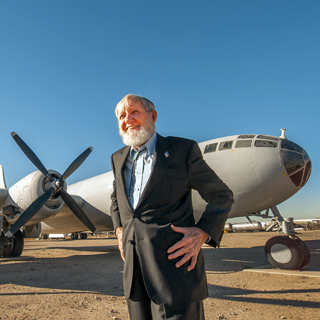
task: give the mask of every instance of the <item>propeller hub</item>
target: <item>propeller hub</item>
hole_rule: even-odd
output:
[[[59,179],[60,180],[55,180],[55,185],[57,189],[55,190],[57,191],[61,189],[62,187],[63,189],[64,184],[65,184],[63,180]]]
[[[48,189],[53,188],[54,190],[52,195],[50,199],[52,200],[57,199],[59,198],[61,189],[67,190],[67,184],[63,179],[61,175],[61,174],[56,171],[49,169],[50,174],[53,179],[53,181],[51,181],[46,177],[44,177],[43,184],[43,191],[47,191]]]

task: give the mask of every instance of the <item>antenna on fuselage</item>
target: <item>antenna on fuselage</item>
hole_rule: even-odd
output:
[[[281,134],[280,138],[283,139],[287,139],[285,135],[285,133],[286,129],[284,127],[283,129],[279,129],[281,130]]]

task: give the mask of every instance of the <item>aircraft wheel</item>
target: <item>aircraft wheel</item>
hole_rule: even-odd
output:
[[[5,242],[5,237],[3,232],[1,232],[0,241],[0,257],[3,257],[4,256]]]
[[[71,237],[72,241],[73,239],[77,240],[78,238],[78,234],[77,233],[73,233],[72,235],[71,233]]]
[[[266,242],[265,247],[265,253],[268,260],[273,266],[277,268],[293,270],[301,268],[305,260],[305,256],[304,251],[301,244],[295,239],[288,236],[278,236],[271,238]]]
[[[84,239],[85,237],[84,238],[84,233],[80,233],[80,239]]]
[[[305,242],[300,239],[301,238],[295,237],[296,240],[302,248],[304,253],[304,259],[303,263],[301,267],[302,267],[308,264],[310,260],[311,257],[309,248],[308,247]]]
[[[12,243],[13,241],[12,246],[10,254],[13,257],[17,257],[21,255],[23,251],[24,243],[23,233],[19,230],[13,235]]]

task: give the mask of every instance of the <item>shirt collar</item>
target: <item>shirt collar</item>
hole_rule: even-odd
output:
[[[150,155],[155,153],[155,147],[157,140],[157,136],[156,131],[147,142],[138,149],[140,150],[147,149],[147,153]],[[136,151],[132,145],[131,147],[130,154],[132,158],[133,156]]]

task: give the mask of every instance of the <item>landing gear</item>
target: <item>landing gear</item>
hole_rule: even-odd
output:
[[[77,233],[73,233],[72,235],[71,233],[71,240],[75,240],[73,239],[77,240],[78,238],[78,234]]]
[[[268,260],[274,267],[283,269],[287,269],[292,270],[299,269],[308,264],[310,260],[310,252],[308,247],[302,240],[297,237],[293,227],[293,219],[291,218],[284,220],[276,207],[272,207],[271,209],[274,215],[273,221],[272,225],[265,230],[268,231],[275,227],[278,231],[287,234],[283,236],[278,236],[271,238],[266,242],[265,247],[265,254]]]
[[[13,235],[12,240],[12,242],[10,254],[13,257],[17,257],[21,255],[23,250],[24,245],[24,241],[23,234],[20,229]]]
[[[11,238],[7,238],[5,237],[3,232],[1,233],[0,240],[0,257],[17,257],[21,255],[23,250],[24,245],[24,241],[23,234],[19,229]]]
[[[304,241],[303,242],[300,238],[296,237],[295,238],[296,240],[302,248],[304,253],[304,259],[303,263],[300,268],[303,267],[309,263],[311,256],[309,248],[307,246]]]
[[[305,257],[304,250],[300,242],[303,242],[298,238],[286,236],[277,236],[268,240],[265,246],[265,253],[269,262],[275,267],[283,269],[287,269],[291,270],[298,269],[302,267],[305,261]]]
[[[3,257],[4,257],[5,245],[5,237],[3,232],[1,232],[0,239],[0,258]]]
[[[79,233],[81,234],[76,233],[72,233],[71,236],[71,240],[75,239],[76,241],[80,236],[80,239],[87,239],[87,234],[85,233]]]

